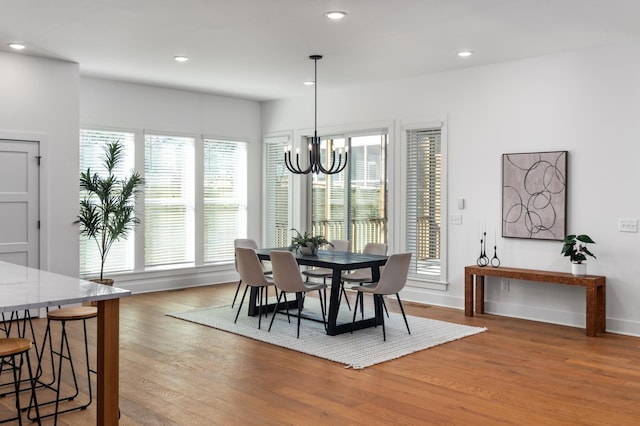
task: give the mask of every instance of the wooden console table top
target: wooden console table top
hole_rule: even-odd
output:
[[[517,268],[505,267],[494,268],[489,266],[483,267],[474,265],[465,267],[465,316],[473,316],[474,310],[474,295],[475,297],[475,312],[484,313],[484,277],[489,276],[548,283],[581,286],[586,288],[586,335],[594,337],[597,332],[604,333],[606,326],[606,277],[593,275],[575,276],[570,273]]]

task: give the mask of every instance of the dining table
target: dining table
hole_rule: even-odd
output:
[[[33,268],[0,261],[0,312],[17,312],[93,301],[97,303],[97,388],[97,417],[96,424],[109,426],[118,424],[119,418],[119,299],[131,295],[131,291]]]
[[[380,267],[386,263],[388,256],[384,255],[367,254],[332,250],[318,250],[315,255],[306,255],[296,251],[292,251],[298,264],[305,266],[326,268],[332,270],[329,305],[326,328],[327,334],[333,336],[354,331],[360,329],[382,325],[383,321],[383,311],[382,306],[376,303],[373,317],[348,322],[338,323],[342,274],[347,271],[359,269],[370,268],[372,272],[372,281],[377,282],[380,277]],[[288,250],[288,248],[267,248],[256,250],[259,259],[265,261],[270,260],[270,251],[275,250]],[[257,292],[253,288],[249,305],[249,315],[257,315]],[[273,306],[266,307],[272,310]]]

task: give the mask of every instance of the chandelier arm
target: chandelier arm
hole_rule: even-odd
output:
[[[298,170],[295,170],[291,162],[291,156],[290,152],[284,154],[285,156],[285,165],[290,172],[293,173],[297,174],[299,173]]]
[[[342,159],[340,155],[340,164],[342,164],[342,166],[334,173],[339,173],[344,170],[348,163],[348,154],[349,153],[345,152],[345,161],[343,165],[342,163]]]
[[[319,167],[321,172],[327,174],[331,174],[335,164],[335,151],[332,151],[332,159],[330,167],[329,166],[326,170],[320,161],[319,163],[318,161]]]
[[[300,174],[307,174],[312,170],[311,167],[311,162],[308,168],[303,170],[299,162],[299,154],[296,154],[296,161],[298,170],[300,170]]]

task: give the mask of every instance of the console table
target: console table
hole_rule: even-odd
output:
[[[474,283],[475,285],[475,312],[484,313],[484,277],[496,277],[538,282],[579,286],[586,287],[586,336],[596,337],[596,333],[605,333],[606,311],[606,277],[590,275],[582,276],[575,276],[569,273],[545,271],[527,269],[503,267],[481,267],[475,266],[465,266],[465,316],[474,316]]]

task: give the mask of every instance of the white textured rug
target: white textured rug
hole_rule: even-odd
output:
[[[302,319],[299,339],[296,338],[297,317],[291,317],[291,323],[287,322],[286,314],[277,314],[271,332],[267,332],[271,318],[271,313],[266,319],[263,315],[261,329],[258,329],[258,318],[246,316],[246,303],[235,325],[234,320],[237,309],[229,306],[209,307],[183,312],[166,314],[173,317],[219,329],[340,363],[355,369],[361,369],[375,364],[394,359],[435,346],[486,331],[486,328],[474,327],[418,317],[407,316],[412,335],[408,334],[401,314],[390,312],[390,318],[385,317],[386,341],[383,340],[381,327],[364,329],[336,336],[327,336],[321,322]],[[337,323],[351,321],[351,313],[345,310]]]

